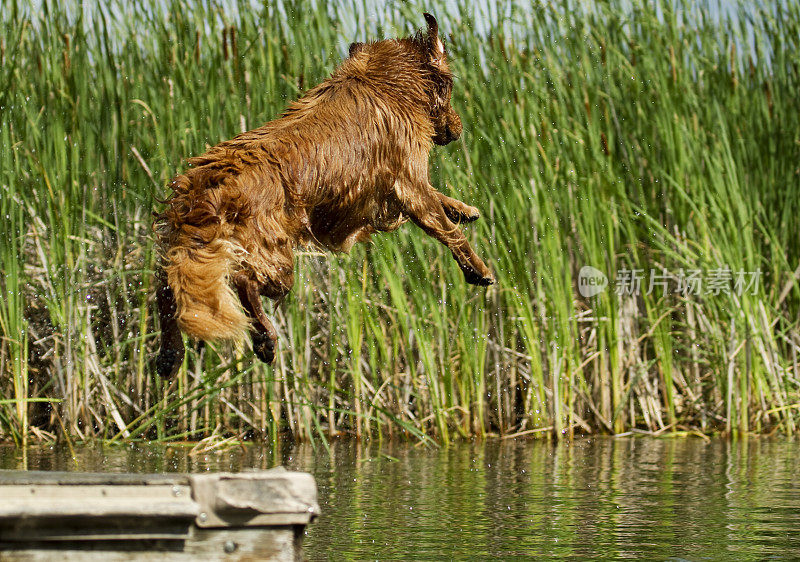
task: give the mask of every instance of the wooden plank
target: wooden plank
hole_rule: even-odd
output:
[[[187,485],[79,485],[48,484],[44,485],[0,485],[0,521],[17,518],[58,517],[105,517],[126,516],[135,518],[152,517],[193,519],[199,513],[198,506],[192,498],[192,489]]]
[[[83,485],[189,485],[189,475],[177,473],[149,474],[123,473],[97,473],[75,472],[39,471],[5,470],[0,470],[0,485],[40,485],[48,484]]]
[[[312,476],[302,472],[272,471],[230,474],[198,474],[189,476],[195,500],[201,505],[197,523],[200,528],[307,524],[319,515],[320,510],[316,500],[317,496],[316,484]]]
[[[316,485],[311,475],[280,469],[238,473],[209,473],[193,475],[163,475],[48,473],[0,471],[0,560],[95,560],[105,562],[120,560],[302,560],[301,543],[305,526],[319,515]]]
[[[87,543],[103,541],[107,542],[164,540],[181,541],[191,538],[192,520],[156,518],[120,518],[106,518],[101,522],[93,518],[52,518],[18,519],[0,529],[0,548],[14,548],[35,543],[47,543],[55,546],[80,542]]]
[[[5,562],[52,562],[55,558],[62,562],[84,561],[89,562],[110,562],[135,561],[139,562],[252,561],[268,561],[287,562],[304,560],[301,547],[302,526],[267,528],[252,527],[241,529],[194,529],[192,537],[185,541],[147,541],[88,544],[64,544],[56,550],[47,544],[31,544],[27,548],[0,550],[0,558]]]

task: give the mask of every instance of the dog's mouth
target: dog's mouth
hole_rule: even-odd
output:
[[[448,124],[448,126],[445,126],[444,131],[439,132],[433,136],[433,142],[437,145],[443,146],[448,144],[456,140],[460,137],[460,133],[453,131]]]

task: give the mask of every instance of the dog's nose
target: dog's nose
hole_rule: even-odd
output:
[[[461,131],[454,131],[448,124],[446,127],[446,137],[447,143],[452,142],[460,138]]]
[[[434,135],[433,140],[435,144],[442,146],[446,145],[456,140],[460,137],[460,131],[455,131],[447,124],[444,129],[441,133]]]

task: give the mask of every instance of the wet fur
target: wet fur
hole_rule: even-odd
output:
[[[201,340],[238,340],[250,332],[255,353],[266,362],[273,361],[277,333],[261,307],[261,295],[275,300],[285,296],[294,283],[294,248],[311,244],[345,253],[357,242],[367,241],[374,232],[395,230],[409,219],[449,248],[470,283],[487,286],[495,281],[490,271],[472,249],[456,223],[478,219],[479,210],[437,192],[428,181],[428,157],[433,144],[446,144],[461,136],[461,121],[450,105],[452,78],[434,17],[425,14],[428,30],[408,38],[350,45],[350,55],[330,77],[288,107],[280,118],[214,146],[203,155],[189,159],[189,169],[171,182],[172,192],[155,224],[162,257],[158,272],[157,298],[162,331],[162,346],[156,365],[159,375],[173,377],[182,362],[184,351],[180,330]]]

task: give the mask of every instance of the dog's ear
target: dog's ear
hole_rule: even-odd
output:
[[[350,44],[349,49],[349,57],[353,57],[355,55],[363,49],[365,45],[363,42],[355,42]]]
[[[429,13],[423,13],[423,15],[427,24],[429,36],[433,37],[438,36],[438,23],[434,16]]]
[[[434,16],[429,13],[424,13],[423,15],[427,24],[428,30],[428,39],[431,57],[435,61],[441,60],[445,54],[444,44],[440,38],[438,32],[438,23]]]

